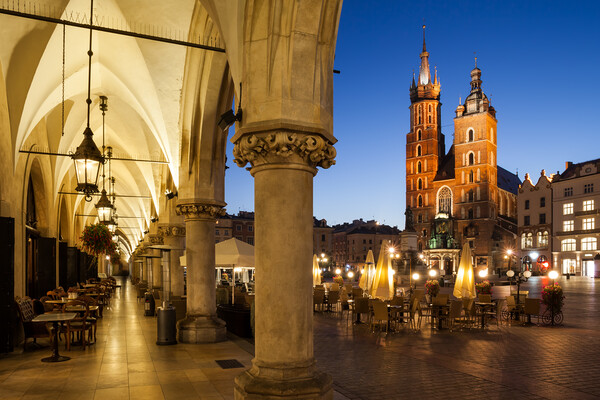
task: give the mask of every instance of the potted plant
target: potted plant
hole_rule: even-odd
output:
[[[563,290],[561,286],[555,283],[555,284],[545,286],[542,291],[542,303],[555,314],[561,312],[564,304],[564,297]]]
[[[344,283],[343,277],[341,275],[337,275],[333,277],[333,282],[337,283],[340,287],[342,287]]]
[[[85,227],[80,238],[82,248],[88,253],[97,257],[99,254],[105,253],[110,255],[116,253],[116,248],[115,244],[112,240],[112,235],[106,225],[98,223],[91,225]]]
[[[425,286],[426,294],[428,295],[432,298],[438,295],[440,290],[439,280],[430,279],[432,280],[428,280],[425,282]]]
[[[475,285],[476,292],[478,295],[481,294],[490,294],[491,296],[492,290],[492,286],[489,280],[485,280],[481,282],[480,282]]]

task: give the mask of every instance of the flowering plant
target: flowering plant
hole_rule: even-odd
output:
[[[437,296],[440,290],[439,280],[426,280],[425,285],[426,293],[432,297],[433,297]]]
[[[99,224],[90,225],[85,227],[80,238],[83,250],[97,257],[100,253],[105,253],[110,255],[116,253],[116,248],[115,244],[112,240],[112,235],[106,225],[98,223]]]
[[[477,294],[491,294],[492,292],[492,287],[491,283],[487,280],[485,280],[481,282],[476,284],[475,287]]]
[[[337,276],[333,277],[333,281],[339,285],[342,286],[344,283],[343,277],[340,275],[335,275]]]
[[[548,308],[552,308],[555,312],[560,312],[564,304],[564,297],[563,290],[561,286],[555,283],[555,284],[545,286],[542,290],[542,303],[548,307]]]

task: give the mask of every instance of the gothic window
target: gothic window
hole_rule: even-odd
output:
[[[417,173],[421,173],[422,171],[422,165],[420,161],[417,164]]]
[[[422,150],[420,145],[418,145],[417,148],[417,156],[421,156],[422,154]]]
[[[417,217],[417,221],[418,223],[422,223],[423,220],[422,215],[423,214],[418,214]]]
[[[474,181],[474,176],[473,171],[470,171],[469,174],[469,183],[473,183]]]
[[[451,214],[452,198],[452,193],[449,187],[443,187],[438,193],[438,212],[441,213]]]
[[[418,141],[422,140],[422,132],[420,128],[418,131],[417,129],[417,139]]]
[[[422,107],[423,106],[419,105],[418,112],[418,124],[422,124]]]
[[[477,182],[480,182],[481,180],[481,173],[479,167],[477,170]]]
[[[473,219],[474,217],[473,209],[471,207],[468,211],[468,219]]]
[[[468,165],[473,165],[474,163],[474,153],[472,152],[471,151],[468,155]]]
[[[472,188],[470,191],[469,189],[468,196],[468,202],[473,202],[474,200],[474,196]]]
[[[421,195],[419,195],[418,198],[418,207],[422,207],[423,205],[423,199]]]
[[[422,180],[419,178],[417,182],[417,188],[418,190],[422,190]]]
[[[474,140],[474,133],[473,129],[469,129],[467,133],[467,142],[473,142]]]

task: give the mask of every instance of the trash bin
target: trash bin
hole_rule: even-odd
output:
[[[439,282],[440,287],[444,287],[444,277],[442,277],[444,276],[440,277]]]
[[[567,279],[570,279],[570,273],[567,273],[566,275]]]
[[[154,298],[152,292],[149,291],[145,293],[144,299],[144,316],[154,316],[155,314],[155,303]]]
[[[176,335],[176,309],[165,302],[162,307],[157,308],[157,338],[156,345],[168,345],[177,344]]]

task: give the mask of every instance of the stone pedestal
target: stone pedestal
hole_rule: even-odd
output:
[[[214,202],[190,203],[178,204],[176,210],[179,215],[184,215],[186,226],[187,289],[187,311],[186,318],[177,323],[178,331],[178,341],[185,343],[205,343],[222,341],[226,339],[226,327],[224,322],[216,316],[215,281],[215,225],[216,217],[224,214],[223,203]]]
[[[316,173],[316,166],[322,163],[329,167],[335,152],[329,143],[320,136],[285,132],[271,134],[253,135],[237,142],[234,151],[238,165],[245,164],[246,160],[253,160],[251,172],[255,179],[255,249],[256,275],[255,356],[252,367],[236,378],[234,391],[236,399],[332,399],[332,378],[316,369],[313,354],[313,299],[312,292],[313,214],[313,177]]]

